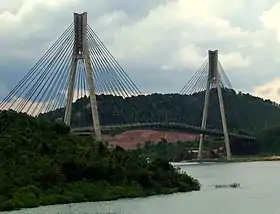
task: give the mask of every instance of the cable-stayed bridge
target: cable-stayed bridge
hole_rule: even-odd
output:
[[[164,120],[160,122],[159,120],[153,121],[149,118],[144,121],[137,121],[137,119],[124,124],[114,118],[114,124],[108,124],[110,118],[106,118],[106,108],[102,109],[101,106],[107,106],[113,113],[115,108],[124,115],[132,111],[130,106],[127,103],[127,99],[132,99],[142,94],[136,85],[105,46],[87,22],[87,13],[80,14],[74,13],[74,21],[63,33],[58,39],[46,52],[42,57],[10,92],[0,104],[0,110],[11,109],[20,112],[25,112],[33,116],[49,117],[63,120],[65,124],[71,127],[72,132],[89,133],[93,132],[97,141],[102,139],[102,131],[112,130],[145,128],[178,130],[187,132],[192,131],[196,133],[200,133],[199,158],[201,158],[201,154],[203,143],[204,135],[215,135],[224,137],[228,159],[231,157],[229,137],[243,138],[250,140],[255,140],[254,136],[244,134],[228,133],[223,97],[222,92],[225,88],[232,89],[230,82],[225,73],[219,60],[217,51],[209,51],[207,60],[203,64],[183,88],[180,92],[182,94],[192,94],[200,92],[205,93],[205,99],[202,117],[202,122],[201,126],[190,125],[187,120],[182,123]],[[213,91],[217,93],[218,100],[222,122],[222,131],[208,128],[206,126],[208,114],[209,100],[210,95]],[[108,106],[105,99],[114,99],[114,106]],[[103,100],[99,99],[104,95],[109,95]],[[102,120],[106,120],[107,124],[101,124]]]
[[[223,136],[224,134],[223,132],[219,130],[206,128],[202,128],[199,126],[188,125],[188,124],[176,122],[147,122],[145,123],[137,123],[125,124],[107,125],[101,126],[102,131],[121,130],[119,131],[125,130],[129,130],[129,129],[133,130],[138,129],[144,129],[165,130],[172,130],[180,132],[187,132],[198,133],[207,135],[218,136]],[[91,125],[90,127],[86,127],[74,128],[71,130],[74,134],[75,132],[81,135],[88,135],[88,133],[92,132],[93,127]],[[255,140],[255,137],[253,136],[243,134],[229,133],[230,138],[231,137],[240,138],[251,140]]]

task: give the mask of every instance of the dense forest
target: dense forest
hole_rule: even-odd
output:
[[[236,157],[253,157],[251,156],[260,157],[267,157],[273,155],[280,155],[280,125],[276,125],[262,130],[257,134],[257,141],[241,141],[238,139],[231,139],[230,143],[232,155]],[[162,140],[158,142],[147,142],[140,147],[140,145],[135,152],[143,156],[148,158],[155,159],[159,157],[163,158],[171,162],[189,161],[197,158],[197,153],[192,152],[197,150],[199,145],[199,141],[187,142],[182,142],[172,143],[168,142],[164,139],[160,139]],[[225,157],[224,142],[222,138],[212,138],[206,138],[204,142],[203,153],[204,158],[208,159],[213,158],[218,159],[222,161]],[[219,148],[223,148],[220,152]]]
[[[97,96],[99,113],[101,124],[118,124],[140,122],[180,122],[192,125],[201,125],[202,111],[204,99],[204,92],[200,92],[192,95],[166,94],[156,94],[125,98],[106,95],[101,95]],[[229,129],[232,131],[242,130],[255,134],[263,128],[278,124],[280,120],[280,108],[276,103],[246,94],[241,93],[237,93],[233,90],[223,89],[224,104],[226,109],[226,113]],[[73,106],[72,123],[73,126],[91,126],[89,103],[88,98],[83,98],[76,101]],[[208,127],[213,128],[221,129],[221,124],[217,94],[216,89],[212,89],[210,95],[210,101]],[[64,110],[61,109],[42,115],[42,117],[51,119],[62,118]]]
[[[268,128],[263,129],[262,131],[258,133],[257,137],[259,146],[260,146],[260,151],[263,153],[278,155],[280,155],[280,122],[279,124]]]
[[[24,114],[11,111],[1,111],[0,117],[0,210],[10,210],[19,208],[62,203],[89,201],[111,200],[116,198],[147,196],[157,194],[166,194],[176,192],[183,192],[195,190],[199,190],[200,186],[199,182],[186,174],[180,173],[175,169],[165,160],[161,158],[156,158],[149,162],[145,158],[133,151],[126,151],[120,147],[112,148],[109,149],[105,143],[100,142],[96,142],[90,137],[86,137],[74,136],[69,134],[69,128],[64,125],[57,122],[50,122],[46,121],[42,118],[35,118]]]
[[[182,142],[172,143],[168,142],[163,138],[160,142],[147,142],[136,150],[137,153],[142,155],[142,156],[154,159],[160,157],[165,159],[170,162],[193,161],[198,157],[196,152],[199,146],[199,141],[186,142]],[[280,154],[280,140],[273,146],[269,144],[268,137],[264,136],[262,141],[259,140],[255,141],[241,141],[237,139],[232,139],[230,142],[232,155],[240,157],[253,156],[258,156],[276,154]],[[216,139],[213,138],[209,139],[205,139],[204,143],[203,152],[203,157],[206,159],[213,159],[226,160],[225,152],[224,143],[223,139]],[[267,131],[265,130],[264,132],[260,132],[262,136]],[[280,126],[279,129],[280,132]]]
[[[191,152],[193,150],[197,150],[198,146],[198,142],[195,141],[191,142],[183,142],[171,143],[167,142],[164,138],[162,140],[156,143],[150,142],[146,142],[144,146],[140,147],[135,151],[143,156],[151,159],[155,159],[158,157],[164,158],[170,162],[179,162],[187,160],[191,160],[198,157],[194,157]],[[210,144],[206,144],[207,146]]]

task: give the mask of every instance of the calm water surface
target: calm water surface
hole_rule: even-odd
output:
[[[10,212],[12,214],[44,214],[61,213],[65,214],[72,213],[89,213],[94,214],[98,213],[103,214],[107,213],[130,214],[207,214],[280,214],[280,162],[256,162],[252,163],[222,163],[181,166],[181,168],[199,180],[203,186],[200,192],[183,193],[164,196],[155,196],[143,199],[121,200],[109,202],[95,203],[86,203],[67,205],[61,205],[37,208],[33,209]],[[241,183],[241,188],[237,189],[215,189],[214,184],[226,184],[236,182]]]

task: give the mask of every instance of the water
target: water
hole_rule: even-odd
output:
[[[221,163],[197,165],[181,166],[181,168],[196,178],[202,183],[203,187],[200,192],[183,193],[163,196],[156,196],[140,199],[127,200],[127,199],[115,201],[98,203],[86,203],[67,205],[61,205],[37,208],[33,209],[10,212],[12,214],[31,214],[78,213],[107,214],[105,213],[128,214],[184,214],[188,213],[193,214],[243,214],[280,214],[280,162],[254,162],[252,163]],[[241,184],[241,188],[233,189],[229,188],[221,189],[215,189],[214,184],[226,184],[236,182]]]

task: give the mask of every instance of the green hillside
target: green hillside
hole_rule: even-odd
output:
[[[106,95],[97,96],[98,102],[99,113],[101,124],[117,124],[139,122],[166,122],[164,121],[186,123],[192,125],[201,125],[202,111],[204,99],[204,92],[191,95],[167,94],[154,94],[150,95],[125,98]],[[233,90],[224,89],[223,92],[225,102],[226,113],[229,129],[235,131],[238,129],[255,133],[262,129],[279,123],[280,119],[280,108],[276,103],[246,94],[241,93],[237,93]],[[81,124],[92,125],[90,117],[89,102],[88,98],[84,98],[77,101],[73,106],[73,111],[72,126],[78,126]],[[218,103],[216,89],[212,89],[210,96],[210,106],[208,122],[208,128],[214,128],[221,129],[221,123]],[[58,118],[62,118],[64,110],[62,109],[43,115],[43,117],[51,119]]]
[[[109,200],[127,197],[135,197],[178,192],[183,192],[200,189],[200,185],[197,181],[185,174],[179,174],[167,161],[160,159],[156,159],[149,163],[137,153],[125,150],[119,147],[110,150],[106,145],[100,142],[96,142],[90,137],[82,137],[69,135],[69,128],[62,124],[43,121],[41,118],[34,118],[25,114],[19,114],[12,111],[1,111],[0,117],[0,210],[9,210],[26,207],[32,207],[43,205],[89,201]]]

